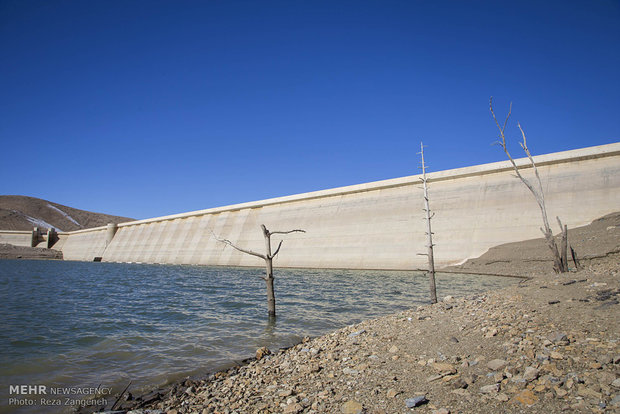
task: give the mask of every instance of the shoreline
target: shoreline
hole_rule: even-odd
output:
[[[187,378],[139,396],[120,401],[116,408],[121,412],[184,413],[246,412],[321,413],[325,412],[366,413],[404,412],[417,396],[422,403],[415,412],[521,412],[525,409],[555,413],[567,411],[614,412],[620,409],[620,285],[620,254],[613,253],[602,258],[583,261],[585,269],[562,275],[545,272],[523,280],[510,287],[464,298],[447,297],[437,304],[423,306],[348,326],[315,338],[305,338],[300,344],[271,353],[263,349],[257,350],[257,355],[227,369],[210,374],[203,378]]]
[[[2,243],[0,246],[0,260],[63,260],[63,256],[62,252],[57,250],[44,248],[16,246],[14,245]]]

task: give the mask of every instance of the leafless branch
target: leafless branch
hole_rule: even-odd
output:
[[[293,229],[295,230],[285,231],[270,231],[269,233],[270,235],[277,234],[287,234],[295,232],[300,232],[305,233],[305,230],[299,229]]]
[[[209,229],[209,230],[215,239],[228,245],[241,252],[255,256],[263,259],[266,260],[265,256],[259,253],[246,249],[241,248],[237,246],[229,240],[228,239],[224,239],[220,237],[213,232],[213,230]]]
[[[278,253],[283,243],[283,240],[280,240],[280,241],[277,248],[276,247],[276,251],[269,257],[273,259]]]
[[[500,135],[501,141],[498,141],[499,145],[501,145],[503,150],[506,154],[514,169],[517,176],[526,186],[532,193],[535,197],[538,202],[539,198],[536,191],[529,181],[524,178],[521,174],[514,160],[510,154],[507,147],[505,135],[505,128],[511,113],[512,105],[511,102],[509,112],[504,123],[503,127],[501,127],[497,119],[493,110],[492,103],[492,96],[489,103],[491,113],[496,124],[498,128]]]

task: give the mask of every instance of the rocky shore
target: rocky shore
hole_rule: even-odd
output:
[[[390,413],[416,412],[425,413],[620,412],[620,254],[613,253],[583,263],[584,269],[561,275],[546,272],[501,290],[464,298],[445,297],[439,304],[422,306],[390,316],[363,322],[317,338],[309,338],[289,349],[272,352],[266,349],[257,350],[256,359],[200,380],[188,379],[173,386],[136,398],[130,396],[116,406],[123,412],[140,413]]]

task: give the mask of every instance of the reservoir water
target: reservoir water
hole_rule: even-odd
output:
[[[133,394],[183,377],[205,374],[252,356],[257,348],[264,346],[274,349],[293,345],[305,336],[316,336],[353,323],[429,303],[428,280],[423,274],[407,271],[379,271],[275,269],[275,283],[278,317],[274,324],[267,319],[265,287],[262,268],[227,268],[219,267],[42,261],[0,260],[0,376],[2,384],[0,409],[4,412],[35,412],[16,405],[9,405],[9,385],[26,384],[42,384],[48,387],[111,387],[118,393],[131,381]],[[515,283],[515,279],[496,277],[448,274],[437,274],[438,296],[463,296]],[[61,409],[36,407],[36,411],[57,412]]]

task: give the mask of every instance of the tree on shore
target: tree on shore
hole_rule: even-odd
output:
[[[428,272],[430,287],[431,303],[437,303],[436,285],[435,278],[434,256],[431,225],[431,220],[434,214],[431,215],[430,209],[426,173],[426,167],[424,157],[423,143],[421,141],[420,150],[422,169],[423,173],[421,179],[423,183],[424,197],[424,209],[426,216],[425,218],[427,222],[427,253],[419,255],[426,255],[428,259]]]
[[[526,136],[520,124],[517,124],[523,139],[519,144],[526,154],[529,160],[534,172],[536,180],[536,186],[533,184],[522,175],[514,160],[511,156],[507,148],[505,134],[505,129],[511,114],[512,106],[511,102],[508,113],[504,122],[501,126],[496,117],[493,109],[491,96],[489,104],[491,114],[498,128],[501,141],[497,142],[502,148],[510,161],[517,176],[529,190],[533,195],[541,211],[544,226],[541,230],[552,253],[554,262],[553,270],[557,273],[561,273],[568,272],[567,249],[567,226],[562,224],[558,216],[556,218],[561,229],[561,234],[560,249],[557,245],[547,217],[547,212],[542,183],[540,177],[537,167],[527,145]]]
[[[272,253],[271,244],[271,236],[274,234],[287,234],[295,232],[301,232],[305,233],[305,230],[297,229],[286,231],[269,231],[264,224],[261,224],[261,228],[265,239],[265,254],[258,253],[251,250],[245,249],[236,245],[229,240],[218,237],[211,229],[211,232],[215,239],[232,247],[241,252],[261,258],[265,261],[266,269],[266,276],[262,278],[266,281],[268,312],[270,318],[276,318],[276,303],[274,289],[273,260],[279,252],[284,240],[281,239],[274,253]]]

